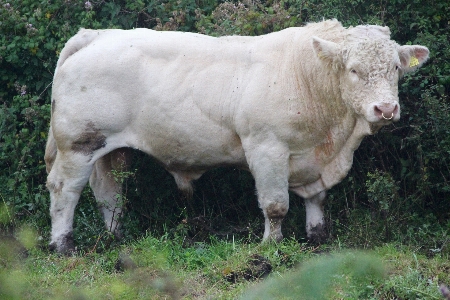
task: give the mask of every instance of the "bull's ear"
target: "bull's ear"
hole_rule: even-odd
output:
[[[319,58],[329,63],[335,63],[339,61],[340,61],[340,50],[339,45],[335,43],[330,41],[324,40],[313,35],[312,39],[312,43],[314,51],[318,58]]]
[[[422,66],[426,62],[429,57],[429,51],[426,47],[418,45],[405,45],[399,47],[398,51],[401,64],[403,72],[405,73],[413,71]]]

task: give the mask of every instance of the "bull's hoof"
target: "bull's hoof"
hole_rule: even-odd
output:
[[[318,225],[310,228],[308,234],[308,242],[314,245],[320,245],[326,242],[328,238],[326,231],[325,225],[320,224]]]
[[[279,243],[283,240],[283,236],[280,232],[279,234],[274,235],[270,237],[270,240],[275,241],[273,242]]]
[[[268,237],[264,238],[263,239],[262,243],[273,242],[278,243],[282,241],[283,237],[281,231],[277,231],[279,232],[272,232]]]
[[[49,250],[52,252],[56,252],[60,254],[66,255],[68,256],[74,254],[76,251],[74,244],[73,236],[72,232],[69,233],[65,235],[64,235],[55,242],[55,241],[51,242],[49,245]]]

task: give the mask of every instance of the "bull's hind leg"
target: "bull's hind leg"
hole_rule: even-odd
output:
[[[57,155],[47,179],[47,187],[50,193],[51,206],[50,207],[50,212],[52,223],[50,249],[58,252],[67,254],[74,251],[73,235],[72,231],[73,225],[74,211],[79,199],[81,191],[87,182],[92,170],[92,164],[89,163],[89,158],[85,155],[73,152],[65,153],[58,151]]]
[[[131,150],[126,148],[120,148],[109,153],[96,161],[89,182],[105,222],[106,228],[120,238],[120,228],[119,217],[121,216],[123,203],[122,194],[122,176],[124,175],[119,173],[127,170],[130,162]]]
[[[310,198],[305,199],[306,217],[306,228],[307,236],[309,241],[315,244],[320,244],[326,240],[326,233],[323,208],[323,203],[326,196],[326,192],[322,190],[322,192]]]

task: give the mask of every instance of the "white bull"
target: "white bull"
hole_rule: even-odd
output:
[[[428,59],[429,50],[421,45],[401,46],[390,39],[388,27],[370,26],[344,27],[334,20],[310,24],[301,28],[291,28],[259,37],[243,37],[235,36],[215,38],[198,34],[177,32],[159,32],[147,29],[123,30],[81,30],[68,41],[59,58],[53,82],[51,126],[46,151],[46,162],[49,173],[47,183],[51,199],[51,248],[63,253],[73,251],[73,217],[80,193],[89,179],[104,216],[107,227],[113,229],[118,227],[114,216],[121,212],[116,197],[121,188],[108,173],[127,159],[126,147],[138,149],[156,158],[174,177],[180,189],[190,192],[192,182],[209,169],[219,166],[230,165],[249,170],[254,177],[260,206],[265,216],[264,240],[271,239],[278,241],[282,238],[281,223],[289,208],[288,189],[305,198],[307,235],[310,240],[321,241],[324,237],[323,203],[326,191],[344,178],[351,167],[354,153],[364,136],[375,133],[380,127],[400,119],[400,107],[398,101],[398,81],[402,74],[418,68]]]

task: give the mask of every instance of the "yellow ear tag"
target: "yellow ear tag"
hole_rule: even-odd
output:
[[[323,56],[323,55],[322,51],[319,51],[317,55],[319,59],[320,57],[320,60]]]
[[[418,59],[414,56],[413,55],[410,59],[409,67],[411,67],[411,68],[416,66],[420,64],[419,63]]]

